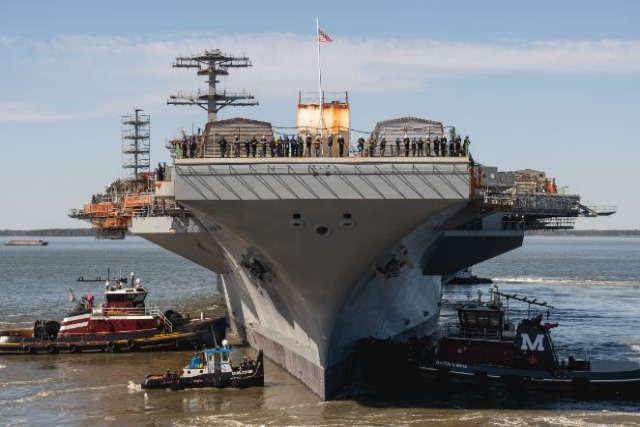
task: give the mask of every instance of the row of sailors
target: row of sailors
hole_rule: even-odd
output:
[[[429,136],[425,139],[415,137],[411,139],[405,135],[403,139],[396,138],[395,144],[389,146],[390,156],[419,157],[425,156],[448,157],[455,157],[468,156],[471,142],[467,135],[463,142],[460,134],[448,141],[445,135],[441,138],[437,137],[432,141]],[[358,153],[362,156],[366,156],[373,157],[377,155],[382,156],[386,156],[386,149],[387,145],[386,138],[382,136],[378,145],[372,138],[367,142],[361,137],[358,139],[357,146]]]
[[[292,137],[286,136],[280,139],[276,138],[268,140],[264,134],[259,142],[255,136],[250,140],[245,140],[243,144],[245,157],[267,157],[267,152],[272,157],[322,157],[324,154],[324,146],[321,135],[317,134],[315,140],[309,135],[303,140],[302,136]],[[238,136],[235,136],[233,143],[229,143],[224,136],[219,140],[220,152],[221,157],[241,157],[241,144]],[[348,147],[345,146],[345,140],[343,135],[339,134],[336,139],[337,151],[338,156],[342,157],[348,154]],[[328,135],[326,142],[330,157],[333,156],[333,146],[334,139],[333,135]]]
[[[244,141],[244,157],[267,157],[267,153],[272,157],[324,157],[324,146],[321,135],[317,134],[314,141],[308,133],[303,141],[302,136],[292,137],[286,136],[280,139],[276,138],[268,140],[264,134],[259,142],[255,136]],[[471,141],[467,135],[463,142],[459,135],[448,142],[446,137],[437,137],[432,141],[428,136],[425,141],[420,137],[411,139],[407,136],[401,141],[399,137],[395,140],[395,146],[390,144],[389,151],[390,156],[434,156],[451,157],[468,156]],[[361,156],[386,156],[386,137],[382,136],[378,144],[372,137],[366,143],[363,137],[358,138],[357,147],[357,153]],[[241,157],[241,144],[239,138],[236,134],[233,143],[229,143],[224,136],[219,140],[220,152],[221,157]],[[348,156],[350,150],[345,144],[345,140],[342,134],[337,134],[337,154],[334,150],[334,136],[330,134],[325,141],[328,149],[328,156],[331,157],[336,154],[340,157]]]

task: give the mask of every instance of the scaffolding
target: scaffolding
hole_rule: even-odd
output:
[[[141,181],[144,175],[150,174],[150,119],[149,115],[140,114],[141,109],[135,109],[133,115],[122,116],[122,179],[131,179],[135,181]]]

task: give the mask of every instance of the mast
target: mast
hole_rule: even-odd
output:
[[[322,88],[321,62],[321,32],[319,22],[319,17],[317,17],[317,32],[318,68],[319,98],[320,108],[320,121],[319,119],[321,139],[323,136],[324,125],[323,114],[323,110],[324,98]]]
[[[228,76],[230,68],[244,68],[253,66],[247,57],[236,57],[223,53],[217,50],[205,51],[204,54],[187,57],[177,57],[173,64],[173,68],[197,68],[197,75],[208,76],[208,93],[186,94],[180,93],[176,95],[171,95],[167,101],[167,105],[196,105],[208,111],[208,122],[217,122],[217,112],[228,105],[239,106],[254,106],[258,104],[253,95],[245,93],[217,92],[218,76]]]

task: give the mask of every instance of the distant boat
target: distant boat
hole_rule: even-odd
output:
[[[4,243],[5,246],[44,246],[48,245],[49,241],[37,240],[9,240]]]
[[[472,268],[469,267],[464,269],[457,273],[454,277],[447,281],[447,284],[488,284],[493,283],[492,279],[479,277],[473,274]]]

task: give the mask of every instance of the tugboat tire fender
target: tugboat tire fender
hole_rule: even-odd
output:
[[[51,354],[55,352],[55,349],[53,345],[51,344],[47,344],[45,347],[46,352],[50,354]]]
[[[27,344],[23,346],[23,351],[26,355],[27,354],[32,352],[32,348],[31,345]]]
[[[126,344],[128,349],[132,350],[136,350],[138,346],[134,339],[128,339]]]
[[[78,352],[78,349],[75,344],[68,344],[68,349],[69,353],[74,353]]]
[[[108,341],[107,344],[107,351],[111,351],[110,352],[114,351],[115,347],[115,345],[114,341]]]

